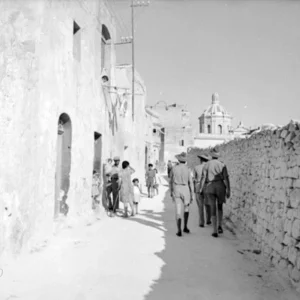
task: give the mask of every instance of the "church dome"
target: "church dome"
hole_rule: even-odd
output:
[[[219,96],[217,93],[214,93],[212,96],[212,102],[210,106],[204,111],[203,115],[206,116],[223,116],[230,117],[229,113],[228,112],[224,107],[220,105]]]

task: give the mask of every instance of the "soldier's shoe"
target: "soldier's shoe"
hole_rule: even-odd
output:
[[[221,234],[223,233],[223,230],[221,226],[219,226],[218,229],[218,233]]]
[[[183,232],[188,233],[190,233],[190,231],[187,227],[183,229]]]
[[[175,234],[180,237],[182,236],[182,232],[180,231],[179,231]]]
[[[199,224],[199,227],[204,228],[205,227],[204,224]]]
[[[213,223],[210,221],[209,221],[205,224],[210,225]]]
[[[212,236],[216,238],[218,237],[218,233],[213,233]]]

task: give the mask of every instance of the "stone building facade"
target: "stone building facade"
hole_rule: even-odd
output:
[[[164,168],[165,134],[164,129],[162,125],[160,115],[148,107],[147,106],[145,110],[146,122],[146,132],[145,136],[146,140],[145,149],[145,169],[149,165],[147,164],[152,163],[154,167],[158,169],[159,172],[163,172]]]
[[[149,107],[159,114],[162,126],[163,126],[165,135],[165,160],[175,160],[174,155],[187,150],[185,149],[188,147],[193,146],[193,130],[191,125],[190,112],[186,109],[184,105],[176,104],[168,105],[165,101],[160,101],[152,106]]]
[[[119,72],[127,72],[115,66],[115,49],[114,45],[116,34],[114,19],[107,8],[105,1],[48,1],[44,0],[12,1],[1,0],[0,5],[0,106],[0,132],[1,136],[0,181],[1,200],[0,205],[0,252],[19,253],[25,244],[29,246],[52,235],[55,218],[62,212],[60,200],[64,199],[69,206],[68,219],[76,221],[82,216],[90,213],[92,205],[91,196],[93,168],[101,173],[104,159],[117,155],[123,158],[137,159],[133,163],[137,168],[139,159],[144,160],[144,143],[139,144],[137,140],[144,135],[144,104],[146,93],[143,84],[137,84],[137,90],[141,95],[137,96],[133,121],[131,117],[130,91],[119,89]],[[107,76],[108,82],[103,83],[103,73]],[[142,167],[138,172],[142,173]]]
[[[257,244],[277,268],[289,276],[296,285],[300,288],[300,123],[291,121],[287,126],[260,131],[248,138],[231,141],[219,147],[222,156],[221,160],[225,162],[228,168],[231,184],[231,197],[225,206],[225,213],[238,227],[247,229],[252,235]],[[198,163],[196,155],[200,150],[193,149],[189,154],[189,164],[194,165]]]
[[[135,94],[134,117],[132,114],[132,65],[121,65],[116,67],[115,73],[116,87],[112,87],[112,95],[118,94],[117,106],[118,104],[118,130],[117,132],[118,136],[117,140],[121,143],[119,149],[123,149],[123,153],[119,150],[119,154],[121,159],[129,161],[132,166],[136,171],[134,175],[133,175],[141,180],[144,176],[145,168],[143,163],[145,160],[145,145],[146,141],[145,134],[147,131],[145,111],[146,97],[146,86],[139,73],[135,69]],[[151,149],[149,153],[151,154]]]

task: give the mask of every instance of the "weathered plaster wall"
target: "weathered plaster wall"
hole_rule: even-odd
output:
[[[0,206],[0,236],[0,255],[4,250],[16,254],[29,241],[44,239],[52,233],[54,212],[57,129],[59,116],[63,113],[69,114],[72,124],[71,163],[70,186],[67,202],[70,208],[68,217],[74,220],[91,211],[91,187],[94,151],[94,130],[102,134],[103,145],[102,154],[104,158],[110,157],[113,149],[117,154],[124,149],[112,137],[111,115],[108,108],[112,104],[105,101],[101,85],[101,46],[101,21],[108,27],[113,41],[115,36],[114,21],[102,1],[33,1],[7,1],[1,0],[0,5],[0,131],[1,138],[0,181],[1,200]],[[80,27],[80,61],[73,58],[73,19]],[[114,65],[115,58],[113,51],[111,61]]]
[[[247,139],[235,140],[219,147],[222,154],[221,160],[225,162],[229,171],[232,190],[232,194],[225,207],[225,213],[232,220],[251,232],[254,238],[263,251],[279,269],[285,271],[293,281],[299,284],[300,280],[300,123],[292,122],[282,129],[263,131]],[[189,163],[191,165],[199,163],[195,153],[200,151],[190,150]]]
[[[146,128],[145,123],[145,117],[144,112],[147,94],[146,87],[141,77],[137,71],[135,71],[135,87],[134,120],[132,117],[132,65],[121,65],[116,67],[115,71],[116,77],[116,84],[119,96],[118,97],[118,103],[119,111],[118,116],[119,124],[117,133],[119,137],[118,139],[122,140],[122,148],[116,155],[120,156],[122,160],[127,160],[136,171],[132,176],[132,178],[138,178],[142,182],[144,181],[145,167],[144,169],[145,153],[145,132]]]

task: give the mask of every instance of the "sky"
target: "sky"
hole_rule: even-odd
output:
[[[198,118],[211,102],[211,97],[214,92],[219,93],[220,104],[226,108],[233,116],[234,127],[241,121],[248,127],[255,127],[267,123],[285,125],[292,119],[300,119],[300,0],[176,0],[151,0],[149,7],[135,8],[135,64],[137,70],[144,80],[147,88],[147,104],[154,104],[161,100],[170,103],[186,104],[191,114],[192,124],[197,128]],[[118,38],[131,35],[130,8],[130,0],[108,0],[110,7],[116,14]],[[118,45],[117,50],[117,60],[118,64],[131,63],[131,45]]]

